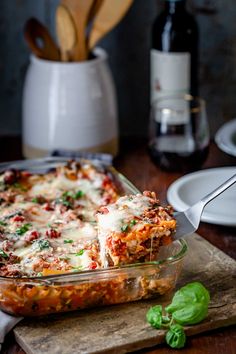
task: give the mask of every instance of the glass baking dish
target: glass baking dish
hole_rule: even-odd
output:
[[[0,276],[0,309],[16,316],[37,316],[64,312],[98,306],[122,303],[144,299],[149,299],[166,293],[175,287],[176,282],[180,274],[183,259],[187,251],[187,245],[185,241],[181,239],[161,248],[158,256],[158,260],[150,262],[140,263],[117,267],[112,267],[104,269],[81,271],[56,275],[17,278]],[[28,170],[35,173],[44,173],[62,163],[66,163],[69,159],[52,157],[54,158],[49,158],[33,160],[21,161],[0,164],[0,172],[10,168],[14,168],[22,170]],[[138,189],[129,181],[112,167],[98,160],[92,160],[91,162],[99,167],[103,168],[111,175],[119,190],[120,194],[132,194],[139,193]]]

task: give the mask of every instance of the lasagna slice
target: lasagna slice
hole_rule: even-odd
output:
[[[103,267],[129,264],[139,262],[151,261],[157,259],[158,250],[161,245],[171,242],[171,237],[176,228],[176,222],[173,216],[173,212],[171,207],[165,207],[161,206],[154,192],[146,192],[142,194],[132,195],[120,197],[116,202],[101,208],[97,214],[98,226],[98,236],[100,247],[101,262]]]

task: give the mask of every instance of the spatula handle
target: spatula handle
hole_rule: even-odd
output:
[[[201,201],[204,205],[204,207],[211,201],[226,190],[227,189],[235,183],[236,183],[236,174],[235,174],[218,187],[201,199]]]

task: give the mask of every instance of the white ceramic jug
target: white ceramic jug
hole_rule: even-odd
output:
[[[68,63],[48,61],[31,56],[31,61],[27,73],[23,93],[23,153],[26,158],[30,158],[46,156],[51,151],[57,149],[76,151],[107,152],[116,155],[118,148],[118,137],[117,106],[114,86],[107,60],[107,52],[97,47],[94,51],[95,58],[84,62],[72,62]]]

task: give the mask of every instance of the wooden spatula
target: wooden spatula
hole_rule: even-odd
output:
[[[77,34],[75,24],[73,19],[69,11],[65,6],[61,5],[60,4],[57,8],[56,13],[56,31],[59,44],[61,53],[61,57],[62,61],[70,61],[72,58],[72,52],[75,47],[77,43]]]
[[[61,3],[63,5],[67,8],[71,15],[74,21],[76,29],[77,37],[77,42],[74,50],[73,59],[75,61],[82,61],[87,59],[88,49],[87,51],[86,36],[86,29],[91,8],[94,2],[94,0],[62,0]]]
[[[31,50],[37,57],[48,60],[59,61],[60,59],[60,53],[59,49],[50,34],[47,28],[39,21],[35,18],[30,18],[26,23],[24,27],[24,36],[27,43]]]
[[[99,9],[92,25],[91,31],[89,37],[88,46],[90,51],[92,50],[98,41],[102,39],[116,24],[120,22],[132,4],[134,0],[103,0],[103,1]]]

